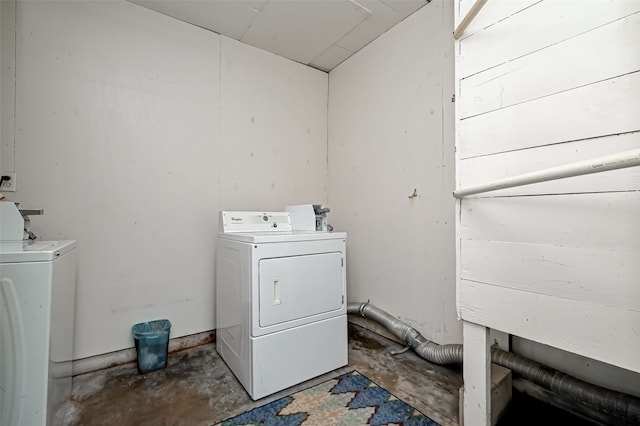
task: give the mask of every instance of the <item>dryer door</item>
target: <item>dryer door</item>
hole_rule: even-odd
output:
[[[260,327],[266,327],[306,318],[310,321],[317,319],[318,315],[341,310],[344,300],[343,286],[342,257],[340,252],[265,259],[259,261],[259,321]]]

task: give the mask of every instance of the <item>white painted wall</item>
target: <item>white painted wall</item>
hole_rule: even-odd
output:
[[[464,320],[513,334],[515,351],[591,382],[640,396],[640,355],[637,336],[640,329],[640,300],[637,289],[637,278],[640,274],[640,226],[638,222],[640,169],[634,168],[503,190],[463,199],[460,204],[458,285],[459,313]],[[462,187],[640,147],[640,3],[621,0],[585,2],[579,6],[571,2],[528,1],[488,2],[456,47],[459,84],[457,120],[457,186]],[[461,20],[472,1],[462,0],[456,20]]]
[[[14,75],[15,71],[15,3],[11,1],[1,1],[0,4],[0,171],[5,172],[9,172],[14,171],[14,156],[12,148],[13,144],[14,124],[14,85],[15,79]]]
[[[221,132],[220,157],[220,182],[221,206],[226,210],[261,210],[282,211],[287,204],[326,203],[327,148],[327,94],[328,74],[291,61],[226,37],[222,37],[220,126]]]
[[[454,188],[453,113],[453,11],[451,2],[434,0],[329,73],[329,192],[330,221],[336,229],[348,231],[348,297],[350,301],[369,301],[408,322],[429,339],[439,343],[461,342],[461,326],[456,317],[455,292],[454,202],[451,194]],[[409,199],[415,188],[419,196]]]
[[[236,43],[215,34],[124,1],[96,2],[49,2],[18,2],[16,142],[2,148],[3,156],[15,148],[18,189],[13,198],[27,208],[44,208],[45,216],[32,218],[33,230],[42,239],[78,239],[78,280],[75,359],[131,347],[130,326],[137,322],[168,317],[173,323],[172,338],[214,329],[214,255],[218,209],[280,209],[289,202],[326,201],[326,74]]]

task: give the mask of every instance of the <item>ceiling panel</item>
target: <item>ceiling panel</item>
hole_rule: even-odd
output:
[[[351,1],[301,0],[294,1],[282,0],[271,0],[265,5],[264,9],[245,34],[240,41],[306,64],[318,56],[328,48],[370,15],[370,11]]]
[[[427,0],[379,0],[383,3],[404,17],[408,16],[419,9],[427,3]]]
[[[128,0],[139,5],[285,57],[323,70],[328,71],[430,1],[426,0]]]
[[[355,52],[345,49],[339,46],[334,44],[317,57],[312,60],[309,64],[314,67],[325,71],[329,71],[339,64],[345,60]]]
[[[366,0],[359,3],[372,12],[368,19],[364,21],[339,40],[338,39],[337,45],[346,49],[354,52],[360,49],[382,34],[402,20],[405,17],[378,0]]]
[[[158,0],[129,0],[129,1],[175,18],[238,40],[242,37],[268,0],[218,0],[210,1],[196,0],[168,1]]]

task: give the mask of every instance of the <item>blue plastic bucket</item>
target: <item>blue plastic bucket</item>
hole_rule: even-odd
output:
[[[162,319],[136,324],[132,327],[132,333],[134,340],[137,353],[137,363],[139,372],[143,374],[166,367],[168,355],[168,344],[171,325],[170,321],[166,319]]]

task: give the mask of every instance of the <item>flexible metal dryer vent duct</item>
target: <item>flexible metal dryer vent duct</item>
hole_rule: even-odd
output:
[[[615,416],[633,424],[640,424],[640,399],[633,396],[614,391],[588,383],[516,354],[493,347],[492,352],[492,362],[502,366],[527,379],[556,393],[567,396],[599,411]],[[463,359],[463,346],[459,344],[452,344],[440,345],[429,341],[416,330],[385,311],[367,303],[348,303],[347,313],[360,315],[378,322],[390,331],[421,357],[433,363],[439,364],[462,363]]]

